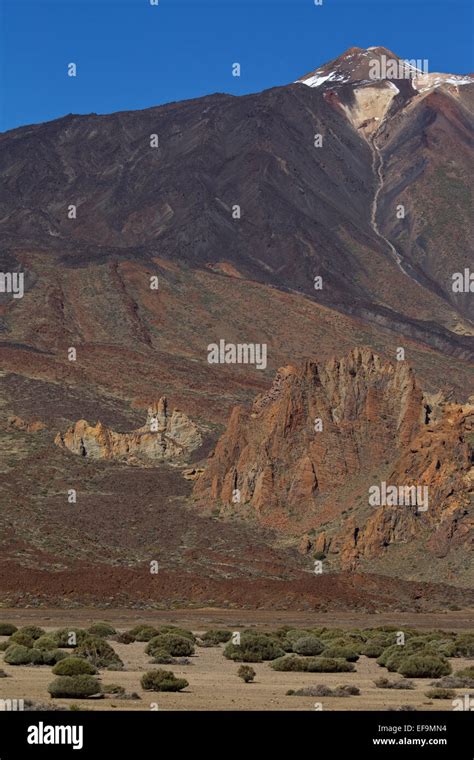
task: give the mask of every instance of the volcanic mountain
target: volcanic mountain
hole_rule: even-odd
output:
[[[216,444],[236,403],[244,408],[258,395],[266,393],[278,368],[287,366],[291,377],[367,346],[391,365],[402,349],[425,397],[438,395],[463,409],[471,391],[474,323],[469,274],[473,161],[474,78],[420,72],[400,62],[398,79],[385,74],[373,79],[374,65],[399,58],[385,48],[353,49],[293,83],[243,97],[220,94],[133,112],[65,116],[54,121],[18,128],[0,135],[0,314],[1,400],[4,417],[22,421],[0,426],[2,452],[0,538],[7,588],[17,589],[19,566],[42,567],[41,586],[47,589],[51,571],[68,573],[72,563],[81,563],[83,577],[97,578],[96,563],[114,568],[120,590],[122,569],[147,564],[158,541],[176,574],[166,587],[179,598],[192,598],[179,573],[185,563],[191,578],[207,578],[211,567],[239,577],[262,571],[271,579],[307,568],[307,559],[294,550],[294,541],[313,529],[321,536],[325,525],[305,523],[312,468],[303,456],[294,462],[289,448],[287,466],[298,466],[302,483],[291,488],[294,510],[304,501],[303,510],[288,521],[279,486],[275,492],[275,514],[250,520],[254,496],[232,525],[219,517],[222,491],[213,490],[214,514],[206,515],[191,498],[191,481],[182,479],[180,456],[161,457],[168,432],[143,430],[144,416],[161,396],[181,412],[194,443],[185,450],[190,473],[208,467],[195,489],[206,489],[214,464],[205,459]],[[325,481],[318,463],[315,490],[340,510],[351,466],[368,475],[371,461],[387,461],[395,468],[423,428],[401,438],[392,423],[382,424],[374,416],[353,426],[357,440],[340,445],[341,432],[330,428],[340,473]],[[268,367],[208,363],[208,346],[223,340],[233,344],[267,344]],[[367,536],[344,551],[345,564],[410,577],[400,564],[385,568]],[[321,541],[329,552],[345,542],[332,522]],[[18,299],[6,286],[12,273],[24,275],[24,295]],[[200,583],[200,599],[229,597]],[[73,514],[64,494],[76,488],[80,507]],[[434,522],[428,529],[437,547],[443,543]],[[245,559],[224,567],[246,545]],[[468,286],[453,289],[453,276],[459,275]],[[282,549],[280,522],[289,523]],[[219,548],[212,557],[206,535]],[[231,456],[222,466],[228,472],[235,464]]]

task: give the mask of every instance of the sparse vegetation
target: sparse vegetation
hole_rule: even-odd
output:
[[[240,644],[235,644],[229,641],[224,650],[224,656],[229,659],[242,662],[261,662],[265,660],[273,660],[285,654],[277,639],[267,634],[244,631],[240,637]]]
[[[175,692],[183,690],[189,685],[187,680],[185,679],[176,678],[173,672],[159,669],[146,672],[141,679],[141,685],[144,690],[163,692]]]
[[[296,691],[292,690],[288,690],[287,694],[297,696],[326,697],[343,697],[356,696],[360,695],[360,690],[358,687],[351,685],[347,685],[339,686],[333,689],[326,685],[322,684],[310,687],[305,687]]]
[[[60,676],[72,676],[85,674],[88,675],[95,675],[97,671],[96,667],[87,660],[79,657],[67,657],[55,665],[52,670],[53,674]]]
[[[118,670],[123,668],[123,663],[118,655],[110,644],[103,639],[92,636],[87,636],[77,648],[75,653],[80,657],[84,657],[86,659],[97,668],[105,668],[109,670]]]
[[[305,656],[315,656],[320,654],[324,648],[324,644],[315,636],[304,636],[304,637],[297,639],[293,645],[293,651],[297,654]]]
[[[454,690],[446,688],[440,688],[436,687],[438,688],[433,688],[425,692],[425,696],[430,699],[452,699],[456,696],[456,692]]]
[[[89,627],[87,632],[88,634],[102,638],[107,638],[116,634],[116,631],[114,627],[108,623],[104,622],[98,622],[93,624]]]
[[[437,678],[451,674],[451,667],[448,661],[440,657],[432,655],[420,654],[416,654],[408,657],[403,660],[397,669],[400,674],[406,677],[417,678],[428,678],[426,677]]]
[[[322,657],[311,657],[305,658],[294,655],[286,655],[277,659],[270,663],[270,667],[277,671],[284,671],[289,672],[293,671],[300,672],[350,672],[355,670],[354,665],[343,660],[339,660]]]
[[[203,634],[201,638],[204,643],[208,645],[215,646],[219,645],[221,643],[226,643],[230,640],[232,636],[232,632],[224,629],[211,629]]]
[[[245,683],[249,683],[253,681],[256,675],[256,671],[251,666],[247,665],[241,665],[238,670],[237,674]]]
[[[18,630],[16,626],[10,623],[0,623],[0,635],[3,636],[10,636],[16,632]]]
[[[142,642],[149,641],[154,637],[158,635],[159,631],[155,627],[147,625],[141,624],[136,626],[126,633],[134,637],[134,640]]]
[[[415,688],[413,682],[407,679],[400,679],[396,681],[391,681],[385,677],[379,677],[373,682],[377,688],[394,689],[407,689],[407,690]]]
[[[101,687],[99,682],[94,676],[82,674],[84,675],[66,676],[61,676],[55,679],[48,687],[48,691],[53,698],[88,698],[101,693]]]
[[[173,657],[177,657],[190,656],[194,654],[195,648],[193,642],[182,636],[169,633],[165,633],[154,637],[149,642],[145,650],[146,653],[155,658],[159,652],[166,652]]]

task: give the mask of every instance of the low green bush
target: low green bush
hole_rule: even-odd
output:
[[[123,662],[110,644],[102,638],[91,636],[87,636],[77,648],[75,654],[86,659],[97,668],[118,669],[123,668]]]
[[[473,678],[474,680],[474,665],[472,666],[468,666],[464,668],[456,670],[454,674],[456,676],[462,678]]]
[[[406,677],[410,678],[437,678],[451,674],[451,667],[448,661],[442,658],[433,655],[419,654],[415,654],[407,657],[402,661],[397,669],[400,674]]]
[[[31,660],[30,654],[31,648],[25,646],[20,644],[11,644],[5,652],[4,657],[4,662],[11,665],[19,665],[30,664]]]
[[[45,631],[41,628],[37,626],[33,625],[24,626],[23,628],[17,629],[33,639],[37,639],[41,636],[45,634]]]
[[[226,643],[230,640],[232,636],[232,632],[224,629],[211,629],[203,634],[201,638],[205,643],[214,646],[216,646],[221,643]]]
[[[89,627],[87,631],[88,634],[102,638],[106,638],[115,635],[116,631],[114,627],[108,623],[104,622],[96,622]]]
[[[174,662],[174,658],[166,651],[162,649],[155,649],[153,657],[151,661],[154,664],[171,664]]]
[[[68,653],[58,648],[59,649],[47,650],[41,650],[42,654],[43,664],[48,665],[54,665],[58,662],[68,657]]]
[[[54,635],[45,634],[34,641],[34,645],[36,648],[49,650],[53,649],[57,647],[56,639],[55,639]]]
[[[144,642],[149,641],[154,637],[158,635],[159,631],[155,627],[143,624],[139,624],[127,632],[133,636],[136,641]]]
[[[455,644],[456,646],[456,656],[461,657],[465,657],[469,658],[474,657],[474,634],[467,633],[465,634],[461,634],[457,636]]]
[[[146,673],[142,676],[141,681],[142,688],[147,691],[168,692],[174,692],[181,691],[189,685],[187,680],[179,678],[176,678],[173,672],[160,669],[157,669]]]
[[[359,659],[359,655],[357,653],[354,649],[349,647],[344,647],[330,646],[324,649],[323,656],[333,659],[344,659],[350,662],[355,662]]]
[[[270,635],[246,631],[243,631],[240,637],[240,644],[235,644],[230,641],[226,646],[223,653],[226,658],[239,662],[261,662],[267,660],[273,660],[284,655],[285,653],[278,640]]]
[[[18,630],[16,626],[10,623],[0,623],[0,635],[5,636],[10,636]]]
[[[19,629],[10,637],[9,642],[13,644],[13,643],[30,648],[34,646],[34,639],[23,631]]]
[[[321,654],[324,648],[324,644],[320,640],[320,639],[314,636],[305,636],[298,639],[293,643],[293,651],[297,654],[305,656],[315,656]]]
[[[446,688],[434,688],[425,692],[425,696],[431,699],[452,699],[456,696],[456,692],[454,690]]]
[[[73,676],[61,676],[55,679],[48,687],[48,691],[53,698],[87,698],[97,694],[101,693],[101,687],[99,681],[91,675],[82,674]]]
[[[79,657],[69,656],[57,663],[52,670],[53,674],[60,676],[72,676],[85,674],[88,675],[94,675],[97,673],[97,669],[87,660]]]
[[[149,641],[145,650],[146,654],[155,657],[156,653],[163,650],[173,657],[184,657],[193,655],[195,650],[193,642],[182,636],[169,633],[165,633],[154,637]]]
[[[384,650],[384,645],[376,641],[372,641],[368,640],[365,644],[360,650],[360,654],[370,658],[377,658],[381,656]]]
[[[344,660],[339,660],[322,657],[299,657],[295,655],[286,655],[270,662],[270,667],[276,671],[293,672],[353,672],[355,669],[354,665]]]

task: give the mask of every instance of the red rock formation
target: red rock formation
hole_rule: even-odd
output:
[[[472,486],[472,473],[467,435],[472,428],[474,407],[470,405],[444,404],[438,397],[436,409],[427,412],[427,403],[411,369],[403,362],[387,363],[367,348],[356,348],[340,361],[332,360],[322,367],[310,362],[299,369],[291,366],[280,369],[270,390],[256,399],[250,411],[237,406],[233,411],[226,431],[220,439],[204,473],[195,483],[194,495],[200,507],[212,509],[219,503],[223,513],[232,512],[245,516],[254,515],[261,523],[278,528],[298,540],[303,551],[315,550],[336,555],[338,564],[351,569],[361,560],[380,556],[390,544],[408,542],[428,532],[427,549],[435,553],[446,553],[453,544],[467,542],[472,526],[466,513],[469,490]],[[368,503],[368,487],[381,481],[400,486],[427,485],[429,489],[429,509],[423,513],[410,505],[372,507]],[[323,425],[318,432],[318,419]]]
[[[68,449],[76,454],[94,459],[116,459],[130,464],[151,465],[161,461],[175,460],[183,457],[200,446],[202,442],[198,427],[184,414],[175,408],[170,416],[168,412],[166,398],[162,398],[148,409],[147,419],[144,427],[129,433],[116,432],[106,427],[100,422],[91,427],[86,420],[80,420],[63,434],[58,433],[55,439],[56,445]]]

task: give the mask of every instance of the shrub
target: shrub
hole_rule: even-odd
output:
[[[62,660],[55,665],[52,670],[53,674],[60,676],[72,676],[85,674],[90,675],[95,675],[97,672],[96,668],[88,661],[82,658],[71,656]]]
[[[83,629],[71,627],[56,630],[53,634],[52,634],[56,642],[56,647],[67,648],[74,648],[82,643],[83,640],[88,636],[87,632]],[[73,633],[75,636],[75,641],[72,635]]]
[[[294,672],[350,672],[355,670],[354,665],[343,660],[339,660],[322,657],[312,657],[304,658],[293,655],[286,655],[271,662],[270,665],[275,671]]]
[[[438,654],[444,657],[453,657],[457,656],[457,652],[456,643],[452,641],[440,641],[436,642],[430,642],[435,644],[434,648],[437,653]]]
[[[290,690],[286,693],[296,696],[326,697],[332,695],[332,690],[328,685],[319,684],[315,686],[305,687],[298,690]]]
[[[384,644],[379,643],[375,640],[371,641],[370,640],[360,649],[360,654],[366,656],[370,658],[377,658],[381,656],[384,650]]]
[[[461,678],[473,678],[474,680],[474,666],[467,666],[467,667],[457,670],[454,675]]]
[[[163,650],[173,657],[189,656],[194,654],[195,648],[193,643],[187,638],[169,633],[165,633],[154,637],[149,642],[145,650],[146,654],[156,658],[156,651],[163,651]]]
[[[142,676],[141,681],[142,688],[145,690],[154,691],[160,691],[175,692],[180,691],[188,686],[188,681],[184,679],[176,678],[172,671],[157,669],[146,673]]]
[[[18,630],[16,626],[10,623],[0,623],[0,635],[9,636],[10,636]]]
[[[292,694],[296,696],[329,697],[346,697],[360,695],[360,691],[357,687],[350,685],[339,686],[332,690],[329,686],[323,684],[319,684],[311,687],[305,687],[296,691],[290,690]]]
[[[154,655],[152,661],[153,664],[170,664],[174,662],[174,658],[166,651],[162,649],[158,649],[154,651]]]
[[[396,672],[401,664],[407,657],[406,653],[402,651],[397,651],[389,657],[386,664],[386,668],[391,672]]]
[[[157,635],[167,634],[171,634],[183,637],[188,639],[195,644],[196,638],[192,631],[178,627],[170,625],[163,625],[158,627],[157,631]]]
[[[56,649],[52,650],[42,650],[42,654],[43,664],[48,665],[54,665],[60,661],[68,657],[67,653],[60,649]]]
[[[304,636],[303,638],[297,639],[293,645],[293,651],[298,654],[305,656],[313,656],[318,655],[324,650],[324,646],[318,638],[314,636]]]
[[[390,681],[385,677],[380,677],[373,682],[377,688],[398,689],[413,689],[415,688],[414,684],[410,681],[406,679],[402,679],[397,681]]]
[[[455,689],[460,688],[474,688],[474,678],[459,676],[455,674],[454,676],[445,676],[435,681],[431,682],[430,686],[441,688]]]
[[[456,655],[463,657],[474,657],[474,634],[467,633],[465,634],[460,634],[456,639]]]
[[[287,629],[284,634],[284,635],[281,635],[277,632],[276,638],[287,641],[293,644],[298,640],[302,638],[314,635],[313,631],[309,630],[301,629]],[[281,630],[280,628],[281,634],[283,634],[282,628]]]
[[[41,628],[37,626],[33,625],[29,625],[18,629],[25,634],[33,639],[37,639],[41,636],[45,634],[45,631]]]
[[[0,651],[5,651],[11,644],[10,640],[8,640],[0,642]]]
[[[409,656],[402,661],[398,668],[398,672],[405,677],[427,677],[436,678],[451,674],[451,666],[445,659],[433,655],[419,654]]]
[[[57,647],[55,636],[46,634],[37,639],[34,643],[34,646],[39,649],[51,650]]]
[[[324,656],[330,658],[340,659],[344,659],[350,662],[356,662],[359,658],[359,656],[355,650],[348,647],[337,647],[331,646],[324,650]]]
[[[270,636],[271,635],[244,631],[241,635],[240,640],[240,645],[229,642],[226,646],[223,653],[226,658],[236,661],[245,662],[261,662],[265,660],[273,660],[284,655],[284,651],[277,639]]]
[[[257,672],[249,665],[241,665],[238,670],[237,675],[242,678],[245,683],[249,683],[253,681]]]
[[[454,690],[446,688],[434,688],[425,692],[425,696],[431,699],[452,699],[456,696],[456,692]]]
[[[33,647],[34,639],[29,635],[25,633],[21,630],[19,630],[10,637],[9,642],[17,644],[29,648]]]
[[[356,696],[360,695],[360,690],[357,686],[350,685],[337,686],[333,693],[334,696]]]
[[[221,629],[211,629],[203,634],[201,638],[204,643],[214,646],[216,646],[221,643],[226,643],[230,640],[232,636],[232,632],[227,630]]]
[[[45,664],[44,661],[44,656],[43,658],[44,653],[42,650],[35,648],[31,648],[29,651],[29,658],[30,664],[35,665],[41,665]]]
[[[30,648],[27,647],[20,644],[12,644],[6,649],[4,657],[4,662],[11,665],[21,665],[30,663]]]
[[[341,630],[343,629],[332,628],[334,629],[330,629],[323,631],[320,635],[320,637],[324,640],[337,639],[345,636],[345,632]]]
[[[126,631],[121,633],[117,634],[116,639],[117,642],[122,644],[126,644],[127,645],[132,643],[136,641],[135,636],[134,636],[130,633]]]
[[[106,638],[116,634],[115,628],[108,623],[104,622],[96,622],[90,626],[87,630],[88,634],[102,638]]]
[[[120,669],[124,666],[120,658],[109,643],[99,637],[87,636],[77,648],[75,654],[86,659],[97,668]]]
[[[125,688],[119,685],[115,684],[103,684],[101,688],[104,694],[113,694],[121,696],[125,695]]]
[[[155,627],[147,625],[141,624],[131,629],[128,633],[133,636],[136,641],[150,641],[154,637],[158,635],[159,631]]]
[[[69,698],[73,697],[80,698],[87,698],[97,694],[101,693],[101,687],[99,681],[91,675],[82,674],[73,676],[61,676],[55,679],[48,687],[48,691],[53,698],[58,697]]]

